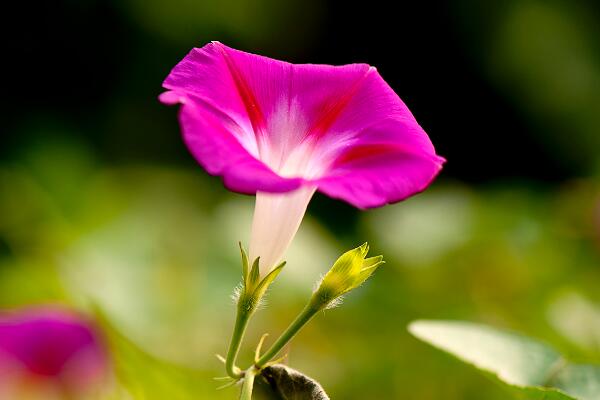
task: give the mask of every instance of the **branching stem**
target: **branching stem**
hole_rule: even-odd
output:
[[[307,324],[321,308],[316,305],[311,300],[302,311],[267,351],[255,362],[255,366],[257,369],[261,369],[279,353],[300,330],[303,326]]]

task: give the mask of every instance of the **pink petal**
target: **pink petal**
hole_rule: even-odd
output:
[[[319,143],[320,147],[338,148],[332,151],[335,155],[327,170],[317,182],[320,191],[332,197],[342,199],[360,208],[370,208],[400,201],[425,189],[440,171],[445,160],[435,154],[434,148],[427,135],[402,101],[376,71],[373,67],[353,92]]]
[[[74,398],[87,398],[86,394],[96,393],[109,382],[109,359],[103,342],[89,321],[69,311],[59,308],[53,307],[21,310],[10,313],[0,313],[0,399],[5,392],[19,391],[19,381],[25,382],[38,380],[46,384],[46,389],[39,387],[41,391],[55,387],[59,387]]]
[[[363,209],[401,200],[425,188],[440,170],[443,159],[437,156],[429,139],[404,104],[374,69],[363,63],[336,67],[323,65],[296,65],[238,51],[216,42],[199,49],[194,49],[173,70],[163,85],[170,90],[159,97],[166,104],[182,103],[180,119],[185,141],[193,154],[210,174],[223,176],[226,187],[243,193],[292,191],[303,185],[317,186],[319,190],[333,197],[341,198]]]
[[[223,176],[225,186],[234,191],[242,193],[252,194],[259,190],[271,192],[286,192],[299,187],[302,183],[302,179],[298,178],[289,179],[281,177],[245,149],[239,141],[232,133],[239,131],[239,127],[226,117],[213,110],[202,107],[201,103],[196,101],[196,97],[189,97],[187,101],[183,106],[179,117],[185,142],[198,161],[210,174]]]
[[[343,154],[336,162],[329,175],[319,180],[319,190],[331,197],[342,199],[362,209],[377,207],[400,201],[425,189],[440,171],[444,160],[440,157],[436,158],[426,158],[421,155],[410,152],[403,148],[383,144],[363,145]]]
[[[342,199],[360,208],[373,208],[400,201],[426,189],[442,168],[445,159],[436,155],[432,145],[427,136],[409,113],[404,119],[391,117],[374,123],[363,130],[340,151],[324,176],[317,183],[320,191],[334,198]]]

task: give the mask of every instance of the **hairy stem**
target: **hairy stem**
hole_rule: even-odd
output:
[[[227,374],[234,379],[240,379],[244,374],[235,364],[244,335],[252,312],[241,307],[237,307],[237,311],[235,324],[227,354],[225,366]]]

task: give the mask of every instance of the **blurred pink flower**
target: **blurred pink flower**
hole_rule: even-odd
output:
[[[251,260],[261,255],[261,270],[268,271],[279,261],[296,232],[312,195],[318,190],[334,198],[342,199],[359,208],[370,208],[400,201],[425,189],[441,169],[444,159],[436,155],[433,145],[404,103],[381,77],[375,68],[365,64],[337,66],[305,64],[292,64],[236,50],[214,41],[200,49],[193,49],[170,73],[163,85],[168,90],[159,97],[164,104],[182,104],[179,117],[184,139],[192,154],[210,174],[222,176],[225,186],[233,191],[257,195],[250,249]]]
[[[109,362],[105,347],[92,325],[80,316],[60,308],[36,308],[0,314],[0,399],[38,400],[97,399],[111,379]]]

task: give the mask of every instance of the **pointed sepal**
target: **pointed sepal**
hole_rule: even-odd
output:
[[[383,256],[378,256],[366,258],[369,250],[369,245],[366,243],[343,254],[338,259],[328,273],[324,276],[313,295],[313,302],[317,307],[326,308],[337,300],[346,293],[356,288],[366,281],[380,265],[384,264]]]
[[[249,273],[249,264],[247,252],[245,250],[241,242],[239,242],[239,246],[240,250],[242,263],[243,279],[244,285],[248,281]]]
[[[252,289],[254,287],[258,284],[260,276],[260,270],[259,265],[260,261],[260,257],[259,257],[254,260],[254,261],[251,268],[248,281],[246,282],[246,286],[248,290]]]
[[[260,298],[264,295],[270,285],[274,281],[281,271],[286,264],[285,260],[277,266],[264,277],[255,289],[254,293]]]
[[[260,303],[268,288],[272,283],[284,267],[287,262],[282,262],[274,268],[265,276],[261,280],[260,273],[260,257],[256,258],[250,267],[248,256],[240,242],[240,250],[242,263],[243,277],[243,281],[236,294],[235,298],[237,301],[238,307],[242,309],[246,312],[253,312]]]

